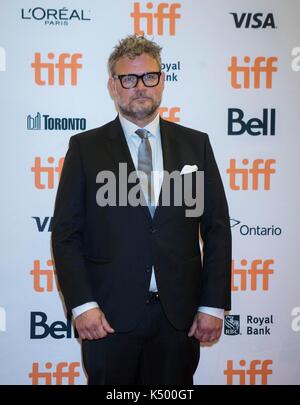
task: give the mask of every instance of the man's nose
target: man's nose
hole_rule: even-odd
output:
[[[138,80],[136,87],[137,89],[141,90],[146,88],[146,87],[143,82],[141,76]]]

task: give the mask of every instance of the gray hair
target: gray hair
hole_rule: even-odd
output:
[[[118,45],[115,46],[113,51],[109,57],[108,62],[108,68],[109,74],[113,75],[115,73],[114,70],[116,63],[120,58],[124,57],[128,57],[129,59],[133,59],[138,56],[144,53],[149,55],[155,59],[158,64],[160,71],[161,69],[161,57],[160,53],[162,49],[160,46],[153,41],[147,39],[143,36],[134,34],[130,35],[119,41]]]

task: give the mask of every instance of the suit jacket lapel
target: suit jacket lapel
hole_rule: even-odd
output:
[[[179,170],[181,163],[181,157],[180,146],[178,142],[178,138],[174,132],[170,128],[170,127],[166,121],[160,118],[160,127],[162,148],[163,160],[164,171],[170,173],[176,170]],[[164,177],[161,188],[158,205],[155,211],[154,217],[153,219],[156,225],[167,220],[174,212],[174,206],[162,206],[162,191],[166,182]],[[171,186],[170,190],[171,194],[173,192]]]

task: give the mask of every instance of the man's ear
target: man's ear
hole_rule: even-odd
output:
[[[114,79],[110,76],[107,83],[107,87],[110,95],[112,99],[114,99],[115,93],[115,86],[114,88],[115,84]]]

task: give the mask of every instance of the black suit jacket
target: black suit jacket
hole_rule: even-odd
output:
[[[99,171],[110,170],[118,176],[120,162],[127,163],[129,173],[135,169],[118,116],[115,120],[99,128],[71,137],[68,151],[66,155],[57,194],[53,223],[52,245],[57,274],[66,305],[68,310],[90,301],[96,301],[104,312],[108,321],[116,331],[128,331],[134,328],[142,315],[149,288],[152,264],[154,267],[161,303],[168,318],[175,328],[185,330],[190,327],[199,305],[230,309],[231,273],[231,236],[227,203],[222,183],[207,134],[160,119],[164,171],[181,170],[185,164],[196,165],[205,172],[204,211],[201,216],[189,218],[185,216],[185,206],[174,206],[172,198],[170,207],[157,206],[153,220],[146,206],[113,206],[99,207],[96,202],[96,193],[100,186],[95,180]],[[199,229],[204,245],[202,261],[199,245]]]

